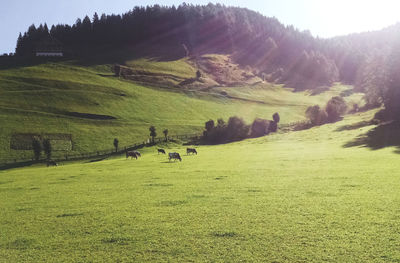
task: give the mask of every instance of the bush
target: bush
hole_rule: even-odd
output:
[[[235,141],[242,140],[249,137],[258,137],[266,135],[271,132],[277,131],[278,123],[280,120],[279,114],[275,113],[273,116],[274,121],[258,118],[254,120],[251,126],[246,124],[243,119],[236,116],[230,117],[227,123],[222,119],[218,119],[216,127],[213,120],[210,120],[205,123],[205,129],[202,140],[208,143],[223,143]]]
[[[250,136],[253,137],[260,137],[265,135],[269,133],[269,131],[270,121],[263,119],[258,118],[254,120],[251,126],[251,132]]]
[[[226,125],[225,121],[221,118],[217,120],[217,128],[224,128]]]
[[[328,116],[328,120],[332,122],[335,121],[336,121],[346,112],[347,108],[347,107],[346,103],[342,97],[336,96],[334,97],[332,97],[328,102],[325,108],[325,110]]]
[[[222,119],[218,119],[216,127],[213,120],[210,120],[205,123],[205,130],[203,134],[204,135],[203,139],[209,143],[224,143],[233,141],[240,140],[247,138],[250,128],[241,118],[235,116],[230,118],[227,124]]]
[[[214,120],[210,120],[205,123],[205,128],[207,132],[209,132],[213,130],[215,126]]]
[[[273,116],[272,116],[275,123],[279,123],[280,121],[280,115],[278,113],[274,113]]]
[[[269,133],[272,132],[277,132],[278,128],[278,123],[274,121],[270,121],[269,128]]]
[[[227,128],[227,137],[229,141],[232,141],[244,139],[248,136],[249,130],[249,126],[245,124],[245,123],[242,118],[236,117],[238,116],[234,116],[229,118]]]
[[[321,125],[327,122],[328,116],[325,110],[321,109],[319,105],[315,105],[307,108],[306,112],[306,116],[314,126],[317,125]]]

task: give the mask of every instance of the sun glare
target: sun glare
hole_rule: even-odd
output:
[[[295,10],[282,19],[287,24],[294,24],[304,30],[309,30],[315,35],[323,37],[329,37],[359,32],[378,30],[396,23],[400,21],[398,14],[398,10],[400,10],[400,2],[392,0],[375,1],[368,1],[356,0],[352,1],[342,0],[331,1],[305,0],[294,4]],[[269,9],[265,7],[265,13]],[[289,0],[287,5],[289,7]]]

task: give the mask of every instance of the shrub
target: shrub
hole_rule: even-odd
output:
[[[221,118],[217,120],[217,128],[224,128],[226,125],[225,121]]]
[[[245,123],[242,118],[236,117],[238,116],[234,116],[229,118],[227,128],[227,137],[229,141],[240,140],[246,138],[249,132],[249,126],[245,124]]]
[[[269,128],[269,133],[272,132],[277,132],[278,128],[278,123],[274,121],[270,121]]]
[[[272,117],[273,117],[274,122],[279,123],[280,121],[280,115],[278,113],[274,113]]]
[[[334,96],[336,97],[332,97],[328,102],[325,108],[325,110],[328,116],[328,120],[331,121],[336,121],[346,112],[347,108],[346,102],[345,102],[343,98],[339,96]]]
[[[258,118],[254,120],[251,126],[251,137],[260,137],[265,135],[269,133],[269,131],[270,121],[269,121],[265,119]]]
[[[224,119],[218,119],[218,123],[216,127],[213,119],[205,123],[205,127],[206,129],[203,134],[204,135],[203,139],[209,143],[222,143],[239,140],[244,139],[247,137],[250,129],[241,118],[235,116],[230,118],[226,125]]]
[[[320,125],[326,123],[328,116],[326,112],[317,105],[315,105],[307,108],[306,113],[307,118],[309,119],[313,126],[314,125]]]
[[[277,126],[280,119],[279,114],[275,113],[273,116],[274,121],[258,118],[254,120],[251,126],[246,124],[243,119],[236,116],[230,117],[227,123],[222,119],[218,119],[216,127],[213,120],[207,121],[205,124],[205,129],[202,140],[208,143],[223,143],[235,141],[244,139],[250,137],[258,137],[266,135],[271,132],[277,131]]]
[[[205,128],[207,132],[209,132],[213,130],[215,126],[215,124],[213,120],[210,120],[205,123]]]

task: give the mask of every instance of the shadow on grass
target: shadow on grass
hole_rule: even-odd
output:
[[[102,157],[104,158],[95,159],[87,161],[86,163],[92,163],[99,162],[103,161],[107,159],[106,157]]]
[[[185,57],[185,51],[181,45],[171,44],[163,44],[163,45],[145,42],[147,43],[137,44],[133,46],[106,46],[100,47],[85,54],[80,54],[77,58],[77,64],[84,66],[100,65],[105,64],[115,64],[115,63],[124,65],[126,61],[135,60],[144,58],[154,62],[164,62],[175,61]]]
[[[360,122],[348,125],[345,125],[338,128],[334,131],[339,132],[349,130],[353,130],[372,125],[376,124],[372,121],[362,121]]]
[[[400,122],[390,122],[392,123],[383,124],[369,131],[365,134],[363,134],[351,141],[342,146],[346,148],[353,147],[362,146],[367,147],[373,150],[383,149],[382,148],[394,146],[399,147],[399,150],[395,152],[400,154],[400,135],[399,137],[400,129]]]
[[[73,61],[73,63],[82,66],[89,66],[107,64],[125,64],[126,61],[145,58],[155,62],[164,62],[175,61],[184,58],[186,54],[182,46],[178,44],[162,44],[145,42],[147,43],[137,44],[133,46],[105,45],[82,51],[67,52],[64,57],[41,57],[29,56],[25,57],[15,56],[0,57],[0,70],[33,66],[49,62],[68,62]]]
[[[37,65],[49,62],[62,62],[67,60],[67,58],[42,57],[24,57],[13,56],[9,57],[1,57],[0,60],[0,70],[4,70],[16,68],[28,67]]]
[[[6,170],[16,168],[18,168],[30,166],[35,164],[38,162],[32,161],[28,161],[24,162],[18,162],[6,164],[0,165],[0,170]]]

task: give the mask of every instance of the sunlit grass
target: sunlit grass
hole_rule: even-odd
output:
[[[49,168],[41,166],[0,172],[0,208],[1,212],[0,261],[9,262],[77,261],[196,262],[324,262],[394,262],[400,259],[399,248],[399,181],[396,176],[399,167],[398,156],[392,146],[376,152],[364,147],[342,147],[375,126],[357,127],[357,123],[368,120],[374,115],[369,113],[347,117],[344,121],[299,132],[279,134],[226,145],[198,147],[199,156],[186,156],[184,147],[170,144],[165,150],[181,152],[183,162],[168,162],[166,155],[157,155],[155,147],[144,150],[140,160],[127,160],[122,157],[95,163],[75,163]]]
[[[141,70],[152,73],[163,74],[168,74],[177,76],[183,78],[194,78],[196,75],[196,69],[190,64],[187,58],[174,61],[159,61],[143,58],[138,59],[126,61],[126,65],[135,70]]]

